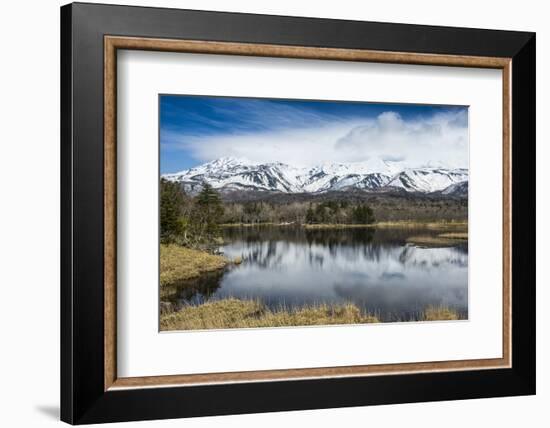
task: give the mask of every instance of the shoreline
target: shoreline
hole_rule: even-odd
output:
[[[468,243],[468,233],[443,233],[436,236],[414,236],[407,238],[406,242],[417,246],[423,248],[434,248],[453,247],[460,244]]]
[[[221,255],[214,255],[202,250],[198,250],[180,246],[173,244],[160,244],[160,285],[161,289],[176,286],[181,282],[197,278],[206,273],[214,272],[225,269],[229,264],[241,262],[236,260],[233,261]]]
[[[185,306],[178,310],[161,313],[160,322],[161,331],[189,330],[228,329],[236,328],[289,327],[380,323],[390,323],[394,321],[383,322],[375,315],[361,311],[358,306],[352,303],[330,304],[325,303],[306,305],[294,308],[283,307],[272,309],[259,300],[249,299],[229,298],[211,301],[195,306]],[[416,318],[405,320],[397,320],[394,322],[444,321],[460,320],[465,318],[456,310],[446,306],[427,306]]]
[[[341,223],[326,223],[312,224],[291,222],[289,223],[275,223],[271,222],[261,223],[228,223],[218,225],[223,228],[230,228],[265,227],[269,226],[280,227],[298,227],[306,229],[342,229],[365,228],[415,228],[442,229],[454,228],[467,230],[468,224],[467,220],[422,221],[411,220],[400,220],[396,221],[383,221],[367,224]]]

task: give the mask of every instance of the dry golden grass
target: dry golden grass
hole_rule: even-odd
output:
[[[206,252],[187,248],[172,244],[166,245],[161,243],[160,248],[160,283],[161,287],[165,286],[196,277],[203,273],[223,268],[228,264],[228,260],[221,256],[210,254]]]
[[[234,227],[236,228],[247,227],[251,227],[272,226],[285,226],[288,224],[283,224],[271,222],[264,222],[262,223],[223,223],[218,225],[221,227],[226,228],[230,228]]]
[[[302,227],[306,229],[344,229],[365,228],[371,228],[376,227],[376,224],[303,224]]]
[[[461,319],[457,311],[446,306],[430,306],[425,309],[423,316],[423,321],[432,321],[453,320],[457,320]]]
[[[414,236],[407,238],[406,242],[420,246],[429,247],[446,247],[453,246],[457,244],[463,243],[468,240],[468,232],[450,232],[448,233],[441,233],[436,236],[422,235],[418,236]]]
[[[463,220],[422,221],[398,220],[400,221],[382,221],[369,224],[350,224],[346,223],[336,224],[332,223],[310,224],[300,224],[304,229],[336,229],[359,228],[423,228],[439,230],[467,230],[468,222]],[[299,223],[282,223],[266,222],[264,223],[228,223],[220,224],[220,227],[228,228],[272,226],[278,226],[282,227],[300,225]]]
[[[467,240],[468,238],[468,232],[451,232],[449,233],[443,233],[438,235],[439,237],[444,238],[454,239]]]
[[[332,305],[321,304],[292,309],[282,308],[278,310],[272,310],[257,300],[241,300],[233,298],[208,302],[198,306],[192,306],[186,307],[179,311],[161,315],[160,324],[162,330],[184,330],[240,328],[275,327],[348,324],[375,323],[379,321],[376,317],[362,314],[360,310],[354,304]]]
[[[460,233],[464,230],[467,230],[468,225],[468,221],[460,221],[455,221],[426,222],[414,221],[389,221],[377,222],[370,224],[303,224],[302,226],[307,229],[338,229],[361,228],[421,228],[439,230],[451,230]]]
[[[442,247],[451,246],[457,243],[455,240],[453,240],[436,236],[427,236],[421,235],[419,236],[414,236],[407,238],[406,242],[416,245],[424,247]]]
[[[455,230],[458,229],[463,230],[467,230],[468,225],[468,221],[458,220],[449,220],[445,221],[433,221],[429,222],[413,221],[389,221],[379,222],[375,223],[375,226],[381,228],[387,227],[389,228],[393,227],[400,228],[423,228],[439,230],[442,229],[451,229]]]

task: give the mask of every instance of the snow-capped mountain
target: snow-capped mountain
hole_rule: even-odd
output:
[[[463,181],[461,182],[450,185],[441,192],[444,195],[459,197],[467,197],[468,195],[468,181]]]
[[[468,180],[468,169],[462,169],[424,168],[419,168],[415,169],[407,169],[395,175],[386,186],[392,187],[401,188],[407,191],[412,192],[430,193],[443,190],[455,184],[463,182]]]
[[[466,182],[466,195],[467,191],[468,170],[437,167],[408,168],[402,162],[373,159],[363,162],[339,163],[326,163],[312,167],[295,167],[281,162],[263,163],[255,163],[240,159],[229,157],[218,159],[193,168],[176,173],[162,175],[164,179],[180,183],[189,193],[199,191],[203,184],[207,183],[220,191],[227,192],[238,190],[247,190],[292,193],[321,193],[329,191],[357,189],[374,191],[383,190],[399,190],[409,192],[427,193],[448,191],[447,195],[454,195],[451,186]]]

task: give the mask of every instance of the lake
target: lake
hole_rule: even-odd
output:
[[[424,248],[405,242],[411,236],[435,236],[441,232],[424,228],[364,228],[342,229],[307,229],[289,226],[258,226],[254,227],[231,227],[223,229],[224,244],[219,251],[231,259],[242,257],[242,263],[214,273],[210,273],[180,285],[172,295],[165,298],[175,303],[197,305],[209,300],[231,297],[259,299],[272,308],[301,306],[307,304],[352,302],[366,312],[376,315],[382,322],[416,320],[428,305],[445,305],[457,310],[463,319],[468,317],[468,241],[451,247],[435,248]]]

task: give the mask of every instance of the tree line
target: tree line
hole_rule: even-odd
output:
[[[188,246],[198,246],[214,242],[220,235],[219,224],[224,223],[232,224],[239,223],[249,224],[262,223],[280,223],[313,224],[327,223],[334,224],[369,224],[375,221],[373,210],[366,203],[352,203],[348,201],[296,202],[283,204],[261,201],[223,203],[218,192],[206,183],[200,192],[193,197],[185,193],[179,184],[162,179],[160,183],[160,225],[161,241],[166,242],[174,242]]]
[[[262,202],[240,202],[226,203],[223,218],[223,223],[284,223],[307,224],[369,224],[375,221],[373,210],[366,203],[352,203],[345,201],[300,202],[296,201],[286,204],[261,201]]]
[[[160,184],[160,228],[162,242],[173,242],[192,247],[203,247],[215,244],[221,236],[219,224],[249,224],[268,223],[317,224],[370,224],[376,221],[407,220],[438,220],[467,218],[467,201],[403,198],[378,196],[367,200],[299,200],[275,201],[271,200],[251,201],[229,201],[223,202],[219,193],[206,183],[196,197],[185,193],[180,184],[167,181],[163,179]]]
[[[412,195],[370,195],[366,194],[352,195],[343,193],[340,198],[333,195],[313,195],[307,198],[302,195],[286,195],[282,198],[267,195],[264,199],[252,201],[242,200],[224,200],[224,208],[223,223],[283,223],[312,224],[324,223],[331,224],[367,224],[377,221],[431,221],[454,220],[467,220],[468,214],[468,199],[433,198],[419,197]],[[226,195],[226,198],[232,198],[232,195]]]
[[[219,224],[223,217],[224,209],[219,193],[206,183],[197,196],[191,197],[184,192],[179,184],[161,179],[160,186],[160,238],[162,243],[174,243],[191,247],[206,247],[216,242],[220,236]]]

